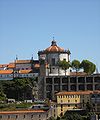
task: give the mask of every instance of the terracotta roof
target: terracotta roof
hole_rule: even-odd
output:
[[[76,72],[78,73],[74,72],[70,72],[70,76],[84,76],[88,74],[84,72]]]
[[[57,96],[62,95],[81,95],[82,93],[82,95],[86,94],[99,93],[100,93],[100,91],[84,91],[72,92],[71,92],[64,91],[60,92],[56,94]]]
[[[0,68],[4,67],[2,66],[4,65],[0,64]]]
[[[36,68],[39,68],[40,66],[40,64],[34,64],[35,69]]]
[[[52,45],[43,51],[48,52],[64,52],[64,49],[59,47],[58,45],[57,47],[56,41],[53,40],[51,44]]]
[[[43,113],[47,111],[41,110],[20,110],[18,111],[0,111],[0,114],[16,114],[29,113]]]
[[[31,62],[31,60],[16,60],[15,62],[19,64],[25,64],[26,62],[26,64]]]
[[[13,63],[9,63],[8,68],[15,68],[15,64]]]
[[[19,73],[22,74],[27,74],[32,72],[32,70],[20,70]]]
[[[9,66],[7,65],[9,64],[0,64],[0,68],[5,67]]]
[[[34,67],[36,68],[40,68],[40,64],[35,64]],[[47,68],[49,64],[46,64],[45,67]]]
[[[0,74],[12,74],[13,72],[13,70],[0,70]]]

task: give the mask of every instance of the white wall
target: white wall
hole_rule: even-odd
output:
[[[59,55],[60,60],[63,61],[61,60],[66,59],[67,63],[68,61],[68,54],[67,53],[63,53]]]
[[[33,113],[35,112],[31,113],[33,112],[29,113],[19,113],[21,112],[14,114],[4,114],[0,113],[0,120],[47,120],[49,116],[48,112],[42,112],[44,113],[37,112]]]

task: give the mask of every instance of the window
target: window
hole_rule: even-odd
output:
[[[27,77],[29,76],[27,75],[26,75]]]
[[[63,116],[63,113],[61,112],[60,116]]]
[[[77,102],[77,100],[74,101]]]
[[[77,107],[77,105],[74,106]]]
[[[39,119],[41,116],[42,115],[39,115]]]
[[[33,115],[31,115],[31,118],[33,118]]]
[[[8,119],[10,119],[10,115],[8,115]]]
[[[16,115],[16,118],[18,118],[18,115]]]
[[[25,118],[25,114],[24,117],[22,118]]]
[[[61,111],[63,111],[63,105],[61,105]]]
[[[55,65],[55,58],[52,58],[52,65]]]
[[[70,102],[70,100],[67,101]]]
[[[65,58],[62,60],[66,61],[66,58]]]
[[[54,112],[55,114],[55,110],[54,108]]]

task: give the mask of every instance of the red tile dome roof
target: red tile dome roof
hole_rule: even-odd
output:
[[[59,45],[58,47],[55,40],[53,40],[51,44],[51,46],[46,49],[45,48],[45,52],[64,52],[64,49],[59,47]]]

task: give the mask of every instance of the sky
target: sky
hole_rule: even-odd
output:
[[[71,53],[71,61],[75,59],[79,60],[80,62],[84,59],[87,59],[96,64],[100,72],[100,16],[100,0],[0,0],[0,64],[5,64],[13,61],[15,60],[17,54],[19,60],[20,59],[30,59],[33,53],[33,59],[38,59],[38,54],[37,54],[39,50],[43,50],[50,46],[53,39],[53,36],[56,41],[58,46],[59,46],[65,49],[70,49]]]

